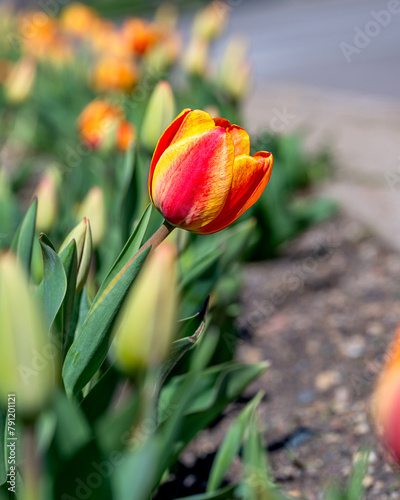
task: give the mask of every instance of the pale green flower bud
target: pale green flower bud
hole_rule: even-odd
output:
[[[150,150],[154,149],[160,137],[164,131],[171,122],[175,116],[175,103],[172,89],[170,85],[167,81],[161,81],[156,86],[149,100],[145,113],[141,129],[141,138],[145,146]]]
[[[30,293],[28,281],[16,258],[8,252],[0,257],[0,323],[1,327],[0,344],[0,398],[5,404],[8,394],[15,394],[18,411],[26,418],[32,418],[45,406],[53,393],[58,365],[58,351],[56,347],[51,341],[46,331],[39,307]]]
[[[145,265],[127,298],[123,308],[117,320],[115,337],[112,350],[117,366],[123,371],[129,374],[133,374],[138,370],[160,366],[165,358],[170,348],[175,332],[177,301],[177,285],[176,250],[174,245],[169,242],[165,242],[153,252]]]
[[[104,237],[106,226],[106,209],[103,190],[98,185],[91,188],[80,206],[78,211],[79,219],[85,217],[90,220],[90,225],[92,237],[92,242],[94,247],[97,247]]]
[[[81,291],[87,279],[90,267],[92,256],[92,239],[89,219],[84,218],[69,234],[65,239],[60,248],[59,254],[65,249],[72,239],[74,239],[76,243],[78,266],[76,289],[77,292]]]

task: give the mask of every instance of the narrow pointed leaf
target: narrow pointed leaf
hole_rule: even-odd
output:
[[[99,289],[93,302],[95,302],[102,296],[103,292],[129,260],[139,249],[142,243],[143,239],[151,213],[152,207],[150,204],[146,209],[132,234],[125,245]]]
[[[208,297],[198,312],[192,317],[186,320],[181,332],[184,332],[185,337],[173,342],[169,356],[162,366],[160,376],[160,386],[162,385],[168,375],[176,364],[186,352],[188,352],[197,342],[205,329],[206,317],[209,301],[209,297]],[[191,333],[193,334],[189,336],[185,336],[190,334]]]
[[[37,209],[38,202],[36,197],[35,197],[19,227],[14,237],[11,247],[13,251],[15,251],[19,259],[26,270],[30,272],[33,244],[35,232]]]
[[[50,329],[64,299],[67,287],[67,281],[64,269],[59,256],[47,245],[43,242],[41,236],[39,240],[41,247],[43,258],[44,271],[42,284],[43,288],[43,296],[44,318],[49,329]]]
[[[238,488],[236,484],[230,485],[220,489],[219,490],[191,496],[187,497],[183,497],[178,500],[235,500],[241,498],[237,493]]]
[[[63,378],[66,391],[68,395],[78,394],[103,363],[109,348],[111,329],[113,322],[132,283],[139,271],[150,250],[148,246],[135,260],[131,261],[142,243],[142,239],[146,229],[151,208],[147,208],[143,216],[100,288],[82,326],[76,333],[76,338],[68,352],[63,367]]]
[[[108,351],[112,324],[133,281],[137,275],[151,247],[149,247],[138,256],[113,285],[98,301],[94,302],[82,327],[77,333],[77,337],[68,352],[63,367],[63,378],[66,391],[69,395],[77,394],[86,384],[100,367],[104,360]]]
[[[174,450],[168,450],[170,454],[170,463],[174,462],[190,440],[202,429],[208,426],[222,412],[224,408],[241,394],[247,385],[260,375],[268,366],[265,362],[253,365],[244,365],[240,363],[224,363],[224,364],[212,367],[197,374],[191,386],[185,390],[190,390],[190,402],[185,408],[185,415],[179,423],[176,440],[177,445]],[[182,393],[185,386],[185,375],[173,378],[161,392],[159,408],[160,421],[168,419],[168,410],[179,405],[179,400],[183,397]]]
[[[72,326],[73,320],[73,314],[75,298],[77,275],[77,267],[78,263],[77,256],[76,244],[75,240],[71,240],[65,249],[60,253],[59,258],[63,265],[67,281],[66,291],[64,300],[60,310],[56,318],[57,325],[60,333],[63,349],[63,356],[64,356],[72,344],[74,336],[74,330]]]
[[[252,422],[252,414],[262,398],[263,394],[259,393],[245,408],[236,419],[229,429],[225,436],[224,440],[217,453],[212,465],[207,486],[207,491],[210,492],[217,490],[221,485],[226,474],[234,459],[238,454],[247,429],[251,420]]]

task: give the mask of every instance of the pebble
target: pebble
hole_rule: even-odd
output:
[[[368,489],[373,485],[374,481],[373,477],[370,475],[366,475],[363,480],[363,486]]]
[[[355,335],[348,340],[343,342],[340,347],[343,355],[353,359],[356,359],[360,357],[364,354],[365,350],[366,343],[364,337],[360,335]]]
[[[317,375],[315,381],[315,386],[318,391],[324,392],[330,389],[341,382],[341,376],[340,372],[333,370],[329,370],[321,372]]]
[[[368,335],[375,336],[380,336],[384,334],[384,328],[382,324],[383,323],[373,322],[369,323],[366,328],[366,332]]]

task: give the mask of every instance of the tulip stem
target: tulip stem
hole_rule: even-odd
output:
[[[165,221],[160,227],[142,246],[134,256],[133,260],[148,247],[151,245],[152,246],[151,251],[158,247],[175,228],[176,227],[172,225]]]
[[[116,284],[121,277],[140,254],[151,245],[151,251],[158,247],[164,240],[175,228],[175,226],[173,226],[166,221],[165,220],[160,227],[139,249],[134,256],[130,259],[116,275],[103,292],[94,305],[92,311],[93,311],[109,292],[112,287]]]
[[[26,499],[29,500],[34,500],[40,497],[40,483],[39,485],[40,477],[40,460],[38,457],[36,446],[36,438],[33,424],[29,424],[25,429],[24,438],[24,453],[23,478],[25,483]]]

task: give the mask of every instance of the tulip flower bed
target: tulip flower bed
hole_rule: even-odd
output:
[[[238,298],[243,257],[273,255],[277,247],[307,225],[330,213],[332,206],[293,202],[294,191],[309,185],[324,158],[303,159],[297,138],[259,137],[252,141],[240,124],[240,102],[250,84],[250,68],[242,43],[231,42],[218,70],[211,77],[208,71],[210,46],[226,24],[228,7],[218,1],[198,12],[190,40],[184,50],[176,26],[176,11],[169,6],[160,7],[153,22],[131,17],[117,24],[103,18],[92,9],[73,2],[55,17],[44,12],[17,13],[2,7],[0,52],[2,167],[0,174],[0,401],[0,498],[63,500],[80,499],[151,499],[170,476],[183,450],[201,430],[208,427],[267,367],[267,363],[245,364],[234,360],[237,337]],[[205,491],[192,500],[282,498],[271,478],[256,410],[262,398],[261,391],[249,402],[231,426],[211,466]],[[241,454],[242,474],[234,481],[224,482],[231,463]],[[275,185],[270,180],[275,156],[278,168]]]

